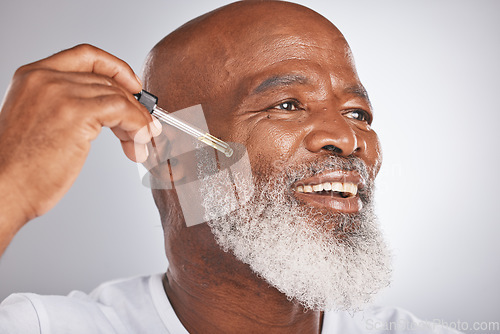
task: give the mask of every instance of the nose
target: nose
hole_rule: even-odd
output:
[[[325,112],[321,115],[316,117],[312,122],[311,129],[304,139],[305,146],[310,152],[317,153],[323,152],[332,153],[343,156],[347,156],[361,152],[360,140],[346,118],[338,112]]]

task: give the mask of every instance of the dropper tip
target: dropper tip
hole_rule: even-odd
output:
[[[233,154],[233,149],[229,147],[229,148],[226,149],[224,153],[228,158],[232,156]]]

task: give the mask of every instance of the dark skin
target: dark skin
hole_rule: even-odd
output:
[[[145,144],[149,142],[152,134],[158,135],[161,130],[154,127],[149,112],[131,95],[141,91],[141,83],[127,64],[118,58],[90,45],[81,45],[19,68],[14,75],[0,112],[0,183],[3,194],[0,198],[1,213],[0,218],[0,256],[16,233],[29,221],[47,212],[61,199],[71,186],[81,170],[90,149],[91,141],[97,137],[103,127],[110,127],[121,142],[124,153],[132,160],[140,162],[145,160],[147,156]]]
[[[340,32],[328,21],[316,13],[301,6],[282,2],[249,2],[232,4],[193,20],[165,38],[153,50],[146,63],[145,88],[159,96],[163,108],[176,110],[202,103],[210,132],[224,140],[244,144],[247,149],[255,178],[264,178],[278,172],[273,166],[296,166],[333,154],[358,157],[366,163],[374,179],[382,162],[378,138],[369,125],[372,118],[371,106],[356,73],[348,46]],[[129,66],[119,59],[91,46],[82,45],[21,68],[15,74],[0,113],[0,184],[4,193],[0,198],[0,254],[4,251],[14,235],[27,222],[51,209],[64,195],[76,178],[83,165],[92,141],[104,126],[110,127],[122,143],[125,154],[134,161],[146,160],[145,144],[159,131],[151,125],[151,115],[131,96],[142,88]],[[187,228],[174,190],[154,190],[153,195],[160,212],[165,234],[165,250],[170,263],[164,283],[165,290],[178,317],[190,333],[320,333],[323,313],[307,311],[254,274],[248,266],[220,249],[206,223]],[[317,202],[304,200],[302,204],[319,206]],[[176,147],[174,138],[169,145]]]
[[[168,36],[154,48],[146,65],[146,88],[158,94],[166,110],[175,110],[202,103],[210,132],[226,141],[242,143],[247,148],[255,177],[264,177],[276,172],[268,166],[295,166],[334,153],[343,156],[353,155],[362,159],[369,167],[370,177],[374,178],[379,170],[381,159],[378,137],[371,128],[372,112],[370,103],[356,73],[348,45],[339,31],[328,21],[316,13],[297,5],[279,2],[243,2],[227,6],[192,21]],[[154,190],[153,194],[161,215],[165,233],[165,249],[170,264],[164,282],[165,291],[182,323],[190,333],[320,333],[323,313],[317,311],[307,311],[261,279],[230,253],[224,253],[215,242],[207,224],[186,227],[175,190]]]

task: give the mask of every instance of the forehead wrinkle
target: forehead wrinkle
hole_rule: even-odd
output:
[[[261,83],[253,91],[251,95],[261,93],[270,89],[275,88],[281,86],[289,86],[295,84],[307,84],[308,80],[305,76],[298,74],[287,74],[283,75],[277,75],[270,77],[266,79]]]

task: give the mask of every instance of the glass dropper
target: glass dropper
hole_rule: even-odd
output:
[[[212,135],[178,118],[157,106],[158,98],[154,95],[142,89],[141,93],[135,94],[135,96],[141,104],[143,104],[153,116],[162,121],[177,128],[178,129],[192,136],[202,142],[218,150],[223,153],[228,157],[232,156],[233,152],[232,148],[227,143]]]

